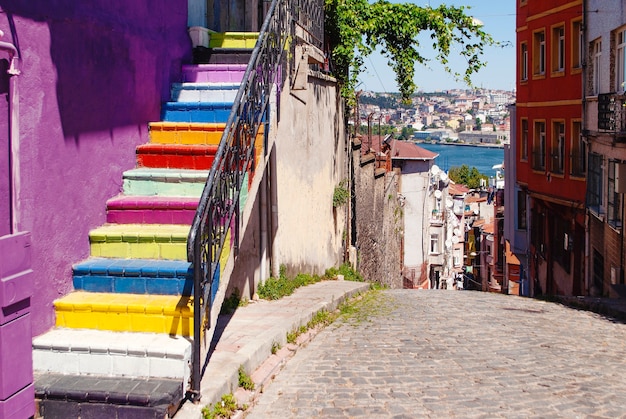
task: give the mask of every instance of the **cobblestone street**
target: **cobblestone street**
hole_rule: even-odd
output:
[[[392,290],[380,292],[375,309],[366,317],[355,315],[339,320],[319,333],[306,347],[301,348],[269,385],[265,387],[248,414],[247,418],[308,417],[338,418],[349,417],[445,418],[452,417],[472,418],[485,417],[523,418],[532,417],[603,417],[607,418],[626,417],[626,325],[590,312],[576,310],[557,304],[518,297],[476,292]]]

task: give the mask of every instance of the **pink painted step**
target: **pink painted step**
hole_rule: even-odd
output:
[[[107,222],[118,224],[191,224],[195,214],[199,199],[193,198],[158,196],[131,196],[121,195],[107,200]]]
[[[246,64],[200,64],[196,65],[183,65],[182,69],[183,73],[183,82],[203,83],[210,82],[234,82],[239,83],[241,82],[247,66]]]

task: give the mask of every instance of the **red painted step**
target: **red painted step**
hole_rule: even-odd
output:
[[[159,196],[131,196],[121,195],[107,200],[107,222],[117,224],[191,224],[195,214],[199,200],[199,198],[173,197]]]
[[[162,168],[204,170],[207,170],[211,168],[218,145],[196,145],[174,144],[159,144],[150,143],[141,145],[136,148],[137,160],[138,167]]]

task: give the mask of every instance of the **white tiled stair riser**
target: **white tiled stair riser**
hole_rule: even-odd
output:
[[[190,374],[191,342],[184,338],[155,334],[104,332],[95,330],[78,330],[56,329],[33,340],[33,361],[35,370],[43,372],[52,372],[64,374],[91,374],[111,376],[170,378],[181,378],[185,384]]]
[[[240,83],[183,83],[173,85],[171,95],[173,101],[182,102],[233,102],[239,89]]]

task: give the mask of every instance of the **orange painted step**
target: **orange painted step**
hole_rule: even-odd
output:
[[[149,124],[150,130],[150,142],[157,144],[175,144],[200,145],[219,144],[225,128],[225,123],[201,123],[179,122],[165,122],[153,122]],[[258,132],[258,136],[262,137],[264,132],[264,125],[260,125]]]
[[[213,144],[209,145],[165,144],[156,144],[151,143],[141,145],[136,148],[137,160],[138,167],[181,169],[206,170],[210,169],[214,159],[218,146]]]
[[[150,130],[150,137],[151,143],[164,144],[175,144],[200,145],[219,144],[225,127],[224,123],[200,123],[178,122],[153,122],[149,124]]]

